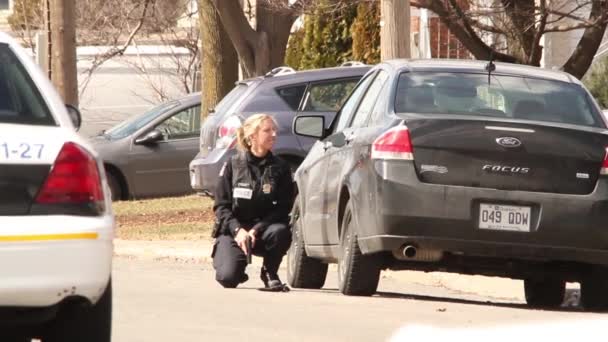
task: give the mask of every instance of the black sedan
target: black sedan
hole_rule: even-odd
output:
[[[569,74],[526,66],[477,61],[422,60],[418,61],[395,60],[378,65],[361,80],[327,130],[322,116],[299,116],[294,121],[294,133],[320,138],[295,174],[299,193],[294,209],[294,239],[288,258],[288,279],[293,287],[321,288],[325,280],[327,263],[338,262],[340,292],[349,295],[371,295],[376,292],[382,268],[453,272],[524,279],[526,299],[529,305],[555,307],[563,302],[566,281],[582,282],[582,304],[590,309],[608,308],[608,196],[607,125],[599,107],[581,83]]]

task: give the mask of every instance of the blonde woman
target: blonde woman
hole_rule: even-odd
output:
[[[239,151],[234,157],[222,167],[215,193],[214,211],[216,215],[218,227],[213,253],[213,264],[216,271],[216,280],[226,288],[233,288],[248,280],[245,270],[247,263],[247,238],[251,240],[252,254],[264,257],[260,276],[267,291],[284,291],[289,289],[280,280],[277,273],[281,262],[291,243],[291,232],[288,225],[288,216],[293,204],[294,190],[290,167],[286,162],[273,155],[271,151],[276,139],[277,125],[272,116],[265,114],[257,114],[248,118],[237,131],[237,140]]]

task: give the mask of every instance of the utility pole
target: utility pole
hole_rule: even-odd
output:
[[[411,58],[410,43],[410,0],[381,0],[381,20],[380,24],[381,28],[381,60],[400,58]]]
[[[78,90],[76,60],[76,31],[75,0],[49,0],[50,20],[50,47],[49,51],[50,57],[50,70],[51,80],[66,104],[69,104],[77,107],[79,102],[78,97]]]

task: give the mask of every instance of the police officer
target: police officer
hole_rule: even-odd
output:
[[[245,270],[247,263],[247,237],[251,239],[253,255],[264,256],[260,277],[264,284],[264,289],[272,291],[283,291],[287,289],[277,275],[279,266],[291,243],[291,232],[288,225],[289,214],[294,201],[294,189],[290,167],[286,162],[273,155],[271,151],[276,139],[277,125],[274,119],[266,114],[257,114],[248,118],[237,131],[237,140],[239,152],[223,165],[215,192],[214,211],[216,215],[217,232],[213,252],[213,265],[216,271],[216,280],[226,288],[233,288],[248,280]]]

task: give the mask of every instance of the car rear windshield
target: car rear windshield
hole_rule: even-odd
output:
[[[529,120],[544,121],[596,127],[604,127],[599,114],[591,102],[588,93],[579,85],[565,82],[517,76],[492,75],[488,81],[488,74],[430,72],[401,73],[398,84],[395,101],[395,112],[400,113],[456,114],[474,115]]]
[[[50,111],[40,93],[26,70],[17,57],[7,44],[0,44],[0,123],[6,123],[51,126],[55,126],[56,123]]]
[[[229,113],[233,113],[235,109],[234,107],[239,103],[240,103],[239,99],[244,95],[248,88],[248,85],[245,83],[239,83],[226,95],[225,95],[215,108],[214,113],[219,116],[223,117]]]

